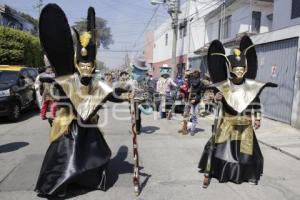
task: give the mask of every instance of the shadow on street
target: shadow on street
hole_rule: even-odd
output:
[[[128,156],[128,147],[126,146],[121,146],[118,151],[114,158],[112,158],[109,164],[107,169],[107,173],[106,190],[108,190],[115,185],[119,178],[119,175],[124,174],[133,174],[133,169],[134,165],[125,160]],[[62,198],[55,197],[51,197],[39,196],[49,199],[53,200],[66,199],[77,197],[81,195],[83,195],[92,191],[95,191],[89,189],[80,187],[80,186],[73,185],[69,188],[68,192],[67,196],[66,196]],[[142,182],[140,182],[140,192],[142,192],[151,176],[151,175],[144,173],[140,172],[140,176],[144,178]],[[130,186],[132,185],[132,191],[133,189],[133,183],[131,182],[126,183]],[[143,166],[138,169],[143,169]]]
[[[146,127],[142,127],[141,132],[142,133],[148,134],[152,134],[159,130],[160,130],[160,128],[155,126],[144,126]]]
[[[115,157],[111,160],[109,166],[108,165],[108,170],[107,177],[108,175],[107,186],[107,190],[109,190],[109,188],[113,187],[115,183],[116,183],[118,179],[120,174],[133,174],[133,170],[134,166],[133,164],[126,161],[126,159],[128,155],[128,147],[126,146],[121,146],[118,151]],[[140,172],[140,176],[145,177],[145,181],[144,179],[143,182],[140,183],[140,192],[142,192],[148,181],[151,176],[151,175],[144,173]],[[131,184],[133,188],[133,183],[131,182],[127,184],[129,185]],[[139,170],[140,169],[141,170],[144,168],[140,166]]]
[[[0,153],[5,153],[15,151],[28,145],[30,144],[27,142],[11,142],[13,143],[3,144],[5,145],[0,145]]]
[[[21,114],[20,119],[15,122],[10,121],[7,117],[1,117],[0,120],[0,124],[10,124],[17,123],[28,120],[29,119],[39,114],[39,111],[36,109],[27,109],[21,112]]]

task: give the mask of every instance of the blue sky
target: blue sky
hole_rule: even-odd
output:
[[[71,25],[76,21],[80,20],[82,17],[86,17],[88,7],[93,6],[96,11],[96,15],[105,19],[108,21],[108,25],[111,29],[113,36],[114,44],[110,46],[110,50],[108,51],[101,48],[98,52],[98,58],[106,63],[107,66],[112,68],[117,67],[123,63],[124,63],[125,52],[116,52],[114,51],[143,50],[143,44],[144,36],[141,35],[152,15],[156,6],[151,5],[149,0],[44,0],[44,4],[51,3],[57,3],[64,10]],[[38,17],[38,9],[34,8],[37,4],[39,0],[0,0],[0,4],[6,4],[17,10],[31,15],[36,18]],[[167,11],[164,6],[160,6],[156,14],[147,30],[152,30],[156,27],[168,17]],[[131,53],[133,56],[137,53]]]

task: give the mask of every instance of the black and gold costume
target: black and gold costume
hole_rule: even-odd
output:
[[[217,40],[212,42],[208,52],[208,64],[210,75],[214,84],[213,86],[217,92],[221,92],[223,97],[219,105],[219,109],[216,126],[215,133],[205,146],[204,151],[200,160],[199,165],[200,172],[207,173],[210,177],[218,179],[221,182],[232,182],[236,183],[249,182],[257,184],[263,172],[263,157],[256,138],[253,126],[253,121],[260,121],[261,115],[259,95],[266,86],[276,86],[271,83],[263,83],[254,80],[256,76],[257,68],[257,59],[255,49],[249,37],[245,36],[241,39],[240,47],[233,55],[225,56],[225,51],[222,44]],[[243,71],[243,75],[238,75],[233,72],[235,67],[240,67]],[[231,77],[227,77],[227,68],[229,70]]]
[[[43,9],[41,13],[39,26],[41,43],[51,63],[55,68],[57,77],[53,82],[56,99],[58,99],[57,117],[54,119],[50,134],[50,145],[45,156],[38,179],[36,186],[35,191],[42,195],[56,196],[65,195],[69,186],[73,184],[92,189],[105,189],[106,178],[106,168],[109,162],[111,155],[111,151],[97,125],[99,117],[97,113],[102,103],[108,100],[113,100],[113,90],[107,85],[92,77],[95,68],[96,50],[95,21],[95,13],[94,9],[90,7],[88,11],[87,26],[87,31],[80,34],[75,30],[77,41],[77,47],[75,52],[72,37],[66,16],[59,6],[52,4],[48,4]]]

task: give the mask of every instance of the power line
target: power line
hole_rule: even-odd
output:
[[[172,29],[168,27],[167,29],[161,32],[161,34],[159,34],[159,36],[153,39],[142,45],[139,49],[140,52],[145,46],[146,46],[155,41],[170,30]],[[247,15],[247,16],[234,20],[231,21],[231,24],[235,24],[245,19],[249,18],[250,15]],[[192,27],[206,27],[204,26],[215,24],[220,22],[218,21],[213,22],[205,23],[204,25],[200,25],[194,26]],[[205,18],[209,13],[206,14],[201,16],[200,15],[199,19],[201,18]],[[223,2],[223,0],[222,0],[218,2]],[[215,4],[211,6],[217,5]]]
[[[157,6],[154,11],[150,19],[149,20],[141,33],[137,38],[133,44],[133,47],[136,47],[136,45],[141,36],[144,34],[150,24],[152,20],[156,14],[159,8],[159,6]]]
[[[216,5],[223,2],[223,0],[213,0],[207,3],[202,7],[201,6],[201,10],[197,9],[197,4],[196,7],[197,11],[194,13],[184,18],[189,18],[199,13],[201,12],[199,11],[203,11],[202,10],[211,8]],[[170,30],[172,30],[171,25],[170,23],[170,25],[166,26],[165,30],[161,31],[161,32],[158,37],[156,37],[153,39],[149,41],[145,44],[141,44],[143,45],[139,48],[140,51],[146,46],[151,43],[155,41]],[[208,14],[204,14],[206,15],[203,15],[199,17],[197,18],[199,18],[202,17],[201,18],[206,16]],[[164,21],[161,25],[164,23],[165,23]],[[215,4],[212,4],[213,3]]]

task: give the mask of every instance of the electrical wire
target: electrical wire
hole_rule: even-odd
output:
[[[143,36],[143,35],[152,21],[152,20],[156,14],[160,6],[157,6],[154,10],[152,15],[150,19],[149,20],[141,33],[142,34],[138,34],[140,35],[138,36],[133,44],[133,48],[136,47],[137,43],[141,36]],[[136,53],[135,57],[137,55]]]

